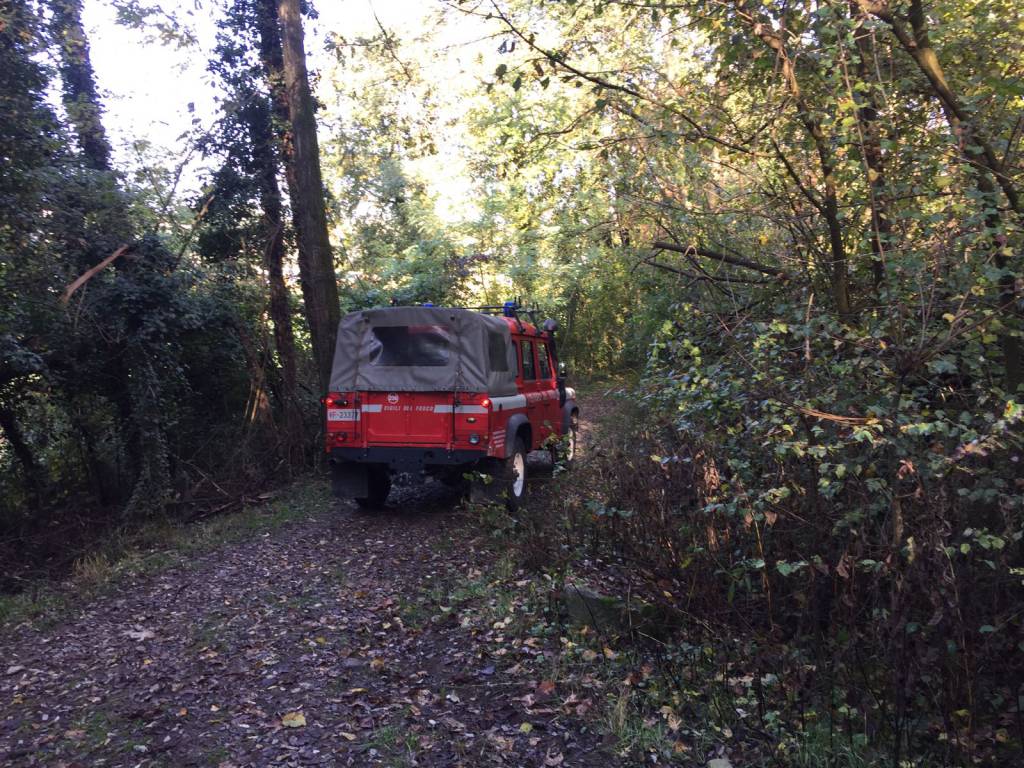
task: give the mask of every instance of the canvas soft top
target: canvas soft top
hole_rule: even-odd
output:
[[[464,309],[425,307],[392,307],[357,311],[346,315],[339,324],[330,385],[331,391],[405,391],[410,392],[443,391],[481,392],[496,396],[515,395],[517,391],[515,378],[517,366],[508,323],[503,319]]]

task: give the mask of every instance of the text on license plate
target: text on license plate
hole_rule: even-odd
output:
[[[331,422],[340,421],[359,421],[359,410],[355,409],[327,409],[327,420]]]

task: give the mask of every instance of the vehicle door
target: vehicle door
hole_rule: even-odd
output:
[[[537,392],[539,410],[538,415],[543,425],[541,440],[547,439],[549,434],[559,434],[561,413],[555,372],[552,363],[549,345],[542,341],[536,341],[535,346],[537,369]]]
[[[526,399],[527,405],[527,415],[532,427],[534,446],[527,446],[528,450],[532,450],[543,438],[541,423],[543,422],[543,413],[541,405],[538,400],[539,383],[537,379],[537,372],[533,340],[521,339],[518,343],[520,358],[521,390]]]

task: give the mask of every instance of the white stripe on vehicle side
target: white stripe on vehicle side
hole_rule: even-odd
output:
[[[492,408],[511,409],[524,408],[527,404],[527,400],[525,395],[516,395],[503,397],[491,398]]]
[[[377,413],[382,412],[382,404],[363,404],[361,410],[365,413]]]
[[[475,405],[460,405],[454,407],[454,413],[471,414],[484,414],[488,413],[488,409],[483,406]],[[435,405],[433,411],[436,414],[445,414],[453,412],[453,406],[449,405]]]

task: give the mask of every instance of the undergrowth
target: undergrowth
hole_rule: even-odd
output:
[[[927,500],[911,491],[903,497],[904,529],[894,535],[891,519],[865,516],[843,495],[855,492],[853,484],[832,490],[833,504],[820,499],[813,515],[799,481],[815,464],[768,455],[764,461],[775,464],[773,484],[791,490],[759,504],[735,464],[751,453],[722,454],[722,445],[684,432],[630,387],[624,389],[572,473],[556,476],[528,513],[512,516],[495,507],[482,512],[482,522],[517,554],[518,563],[538,569],[559,586],[586,583],[622,601],[650,607],[659,624],[564,628],[565,661],[600,675],[607,696],[602,721],[625,755],[687,765],[721,756],[744,765],[811,767],[1008,765],[1024,759],[1021,714],[1019,539],[1008,514],[1002,527],[950,523],[964,518],[943,511],[945,489]],[[933,517],[911,513],[912,506],[929,504]]]

